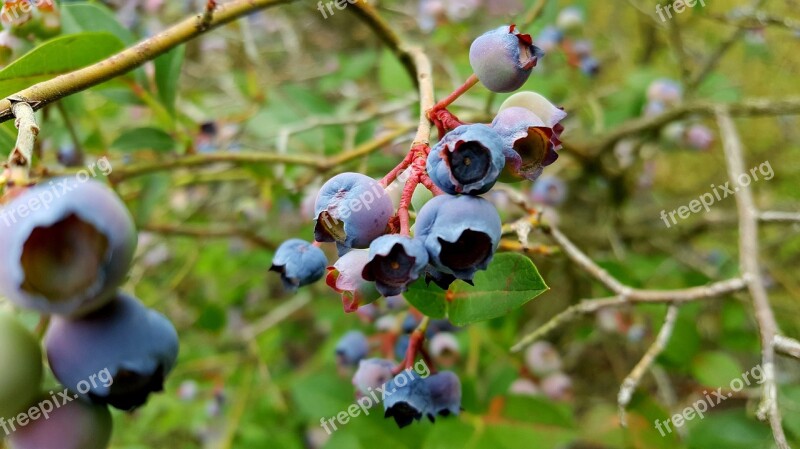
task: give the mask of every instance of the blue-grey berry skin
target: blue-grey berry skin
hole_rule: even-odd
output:
[[[471,45],[469,55],[470,63],[474,72],[480,80],[489,90],[500,93],[511,92],[517,90],[526,82],[538,60],[544,56],[542,50],[533,45],[530,35],[518,33],[514,25],[505,25],[480,35]]]
[[[395,353],[395,357],[400,360],[404,359],[408,350],[410,343],[410,335],[404,334],[399,336],[395,344],[395,348],[394,349]]]
[[[430,408],[432,404],[429,386],[413,369],[407,369],[396,376],[386,384],[385,390],[386,396],[384,402],[385,418],[393,418],[400,428],[406,427],[415,420],[419,421]]]
[[[362,332],[353,330],[347,333],[338,341],[335,349],[337,360],[341,365],[350,366],[357,366],[362,359],[367,357],[369,350],[369,344],[367,338]]]
[[[56,317],[52,320],[45,338],[45,346],[50,366],[55,376],[63,385],[83,398],[101,404],[107,404],[122,410],[132,410],[144,404],[151,393],[163,391],[163,381],[176,364],[179,348],[178,334],[169,320],[163,315],[144,306],[138,299],[120,292],[113,301],[103,308],[79,319]]]
[[[558,158],[553,141],[554,130],[537,115],[527,108],[514,106],[503,110],[493,120],[492,126],[501,137],[504,144],[503,150],[505,157],[505,171],[503,179],[507,181],[523,179],[534,181],[540,176],[545,167],[551,164]]]
[[[430,257],[430,262],[437,270],[454,275],[458,279],[471,281],[476,271],[486,269],[491,261],[500,241],[502,224],[498,212],[490,202],[480,197],[440,195],[429,201],[419,212],[416,223],[416,237],[424,242]]]
[[[417,279],[422,271],[428,263],[428,253],[422,241],[405,236],[395,234],[382,236],[372,242],[369,252],[369,260],[363,269],[362,276],[366,281],[374,281],[377,289],[381,294],[387,297],[397,295],[406,291],[409,284]]]
[[[481,124],[461,125],[447,134],[431,150],[427,160],[426,169],[433,182],[444,191],[452,195],[459,194],[479,195],[488,191],[494,186],[505,164],[503,140],[491,127]]]
[[[276,251],[271,266],[269,270],[279,273],[284,286],[288,291],[294,291],[298,288],[315,282],[322,278],[325,272],[328,262],[323,251],[309,242],[299,239],[290,239],[281,244]]]
[[[599,60],[591,56],[587,56],[580,59],[580,69],[585,75],[593,77],[599,74],[601,68]]]
[[[531,190],[531,197],[534,202],[553,207],[557,207],[563,204],[567,198],[568,188],[566,184],[561,178],[554,176],[543,176],[535,182]]]
[[[395,363],[389,360],[376,358],[361,360],[358,367],[351,381],[359,394],[366,396],[372,391],[382,387],[393,378],[392,371],[394,369]]]
[[[450,371],[442,371],[442,372],[432,375],[423,380],[427,385],[430,392],[431,403],[426,413],[430,420],[434,421],[436,416],[445,416],[457,415],[461,412],[462,392],[462,388],[461,383],[457,375]]]
[[[28,422],[26,426],[16,426],[16,430],[9,435],[8,440],[10,449],[106,449],[109,445],[112,432],[112,418],[107,406],[88,403],[81,400],[73,400],[59,406],[53,406],[52,396],[42,396],[34,405],[38,405],[40,412],[39,418]],[[40,411],[51,408],[46,417]]]
[[[108,302],[125,279],[130,268],[137,242],[137,235],[132,217],[118,196],[103,184],[95,181],[80,181],[74,177],[51,180],[28,189],[0,210],[0,296],[4,296],[19,306],[48,314],[79,316],[97,309]]]
[[[367,248],[373,240],[385,233],[389,220],[393,214],[394,208],[391,199],[381,185],[374,179],[358,173],[342,173],[332,178],[322,186],[315,202],[315,240],[322,242],[336,242],[341,256],[350,248]]]

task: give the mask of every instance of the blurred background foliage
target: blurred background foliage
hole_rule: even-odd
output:
[[[111,177],[142,229],[137,262],[125,288],[174,320],[183,344],[179,364],[164,393],[132,415],[115,413],[114,448],[454,448],[773,448],[770,430],[754,418],[757,390],[749,388],[676,433],[662,437],[653,426],[700,397],[703,390],[724,386],[760,362],[758,337],[748,296],[736,295],[682,306],[674,337],[631,401],[628,430],[620,429],[615,398],[621,382],[648,347],[663,320],[665,305],[639,306],[570,323],[552,335],[572,382],[572,393],[558,398],[509,394],[509,386],[525,372],[522,356],[508,351],[517,340],[578,300],[610,294],[559,254],[531,255],[551,290],[508,316],[469,326],[458,334],[463,356],[455,368],[464,383],[464,415],[398,430],[377,408],[328,437],[318,424],[354,401],[349,375],[336,366],[333,347],[343,333],[356,328],[379,339],[381,335],[363,315],[344,314],[337,295],[320,284],[289,297],[268,270],[274,245],[289,237],[311,238],[310,204],[317,186],[334,173],[356,169],[379,178],[405,155],[417,120],[416,92],[406,72],[380,40],[346,8],[325,19],[313,1],[300,1],[258,13],[200,37],[132,73],[62,101],[43,111],[39,169],[60,173],[57,154],[78,148],[89,161],[108,155],[115,170]],[[655,1],[545,1],[539,17],[523,29],[535,36],[570,5],[584,12],[585,24],[572,31],[574,39],[588,39],[600,67],[596,76],[582,72],[559,48],[548,53],[524,88],[541,93],[568,110],[562,158],[545,172],[567,181],[569,199],[549,216],[584,250],[620,280],[632,286],[661,289],[693,286],[737,276],[735,202],[730,198],[667,229],[659,211],[676,209],[728,179],[714,121],[688,119],[710,127],[716,138],[706,151],[658,136],[619,143],[610,156],[623,168],[613,177],[569,154],[569,141],[587,141],[642,115],[648,85],[657,78],[682,79],[681,67],[697,70],[737,28],[733,16],[750,2],[708,0],[663,24],[655,14]],[[63,2],[63,45],[50,54],[31,57],[16,75],[0,71],[0,94],[7,95],[45,77],[62,59],[97,61],[201,9],[197,1]],[[471,40],[484,31],[510,21],[520,24],[541,2],[529,0],[439,1],[441,13],[424,17],[433,0],[375,2],[395,31],[424,46],[433,63],[438,95],[447,94],[471,74],[467,54]],[[686,100],[734,102],[757,97],[781,99],[798,92],[800,32],[779,25],[746,29]],[[776,175],[752,186],[762,210],[799,210],[800,134],[797,117],[742,118],[739,122],[749,168],[768,160]],[[774,308],[786,335],[800,336],[799,224],[765,224],[761,232],[765,271]],[[251,151],[311,155],[319,159],[346,152],[391,130],[402,136],[366,156],[326,170],[293,165],[220,163],[126,175],[124,169],[192,153]],[[780,384],[785,426],[795,445],[800,445],[800,369],[782,360]],[[465,119],[489,121],[504,97],[476,87],[452,109]],[[758,9],[775,16],[800,19],[797,0],[771,0]],[[505,197],[492,197],[508,222],[523,216]],[[9,149],[16,132],[8,122],[0,130],[2,145]],[[13,60],[42,42],[22,42]],[[550,244],[544,236],[533,233],[531,244]],[[683,50],[676,53],[674,28],[679,30]],[[529,195],[529,182],[512,186]]]

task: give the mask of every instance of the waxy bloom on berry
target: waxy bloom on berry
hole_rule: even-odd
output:
[[[494,186],[506,162],[503,151],[504,142],[495,130],[488,126],[480,124],[460,126],[447,134],[431,149],[427,161],[427,171],[434,183],[444,191],[453,195],[461,193],[475,195],[487,192]]]
[[[397,295],[407,290],[407,286],[418,278],[421,272],[428,263],[428,254],[422,241],[401,235],[385,235],[372,242],[369,253],[369,261],[364,268],[362,274],[363,278],[369,281],[374,281],[379,292],[387,297]]]
[[[300,239],[290,239],[280,245],[277,250],[273,259],[272,265],[269,270],[279,273],[284,286],[288,291],[294,291],[299,287],[315,282],[323,277],[328,261],[322,250],[310,243]]]
[[[544,55],[543,51],[534,45],[531,36],[517,31],[515,25],[505,25],[479,36],[472,44],[469,53],[470,63],[474,72],[480,80],[489,90],[500,93],[514,91],[520,88],[527,80],[533,68]]]

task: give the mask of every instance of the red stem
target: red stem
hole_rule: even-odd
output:
[[[381,186],[385,188],[397,179],[398,175],[412,164],[415,156],[415,148],[412,148],[400,163],[393,169],[379,182]]]
[[[463,85],[458,88],[445,98],[440,101],[431,108],[428,112],[428,116],[430,117],[431,111],[435,111],[446,108],[450,105],[461,96],[477,84],[479,81],[478,77],[473,73],[465,82]]]
[[[412,333],[409,340],[409,345],[404,359],[393,371],[393,375],[397,375],[404,370],[413,366],[417,354],[423,346],[425,337],[425,333],[419,329],[415,329]]]
[[[400,234],[406,236],[410,235],[410,226],[409,209],[413,195],[420,178],[419,168],[417,164],[416,164],[410,169],[414,171],[406,182],[402,193],[398,210],[398,215],[400,222]]]

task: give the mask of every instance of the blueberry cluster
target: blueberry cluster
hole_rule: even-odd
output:
[[[596,76],[600,71],[601,65],[594,52],[592,42],[584,37],[584,26],[586,22],[583,10],[575,6],[562,9],[556,18],[555,25],[550,25],[542,29],[537,38],[537,42],[544,51],[548,52],[560,49],[565,55],[570,66],[591,77]]]
[[[337,365],[343,375],[351,376],[357,399],[383,394],[384,416],[395,420],[400,428],[426,417],[434,423],[437,417],[445,417],[459,414],[461,410],[462,388],[458,375],[451,371],[435,372],[434,365],[451,369],[460,359],[460,344],[455,334],[460,330],[445,320],[436,320],[429,323],[425,332],[427,343],[419,348],[425,358],[407,369],[394,361],[407,359],[410,347],[420,341],[417,327],[420,322],[419,316],[410,311],[403,316],[400,312],[408,306],[402,296],[395,296],[382,308],[373,303],[359,308],[359,314],[377,330],[369,339],[362,331],[349,331],[340,338],[335,347]],[[380,352],[383,357],[375,357],[373,352]]]
[[[0,417],[9,420],[27,413],[31,415],[30,423],[11,434],[9,439],[12,449],[106,448],[110,437],[111,421],[107,406],[129,411],[143,405],[151,393],[161,391],[165,378],[177,363],[178,335],[170,321],[132,296],[119,291],[131,266],[137,239],[132,218],[122,202],[110,189],[97,182],[62,178],[27,188],[0,209],[0,213],[9,224],[0,233],[0,266],[0,294],[16,305],[51,316],[44,343],[50,369],[74,399],[55,411],[49,419],[35,419],[29,411],[43,400],[41,393],[42,372],[40,344],[11,317],[0,316],[0,367]],[[99,373],[106,373],[109,377],[99,382]]]
[[[700,151],[708,150],[714,142],[714,134],[708,127],[692,119],[686,121],[675,121],[671,123],[662,130],[662,135],[666,141]],[[683,88],[678,82],[667,78],[659,78],[652,81],[647,88],[645,104],[641,115],[648,117],[659,115],[680,104],[683,99]]]

